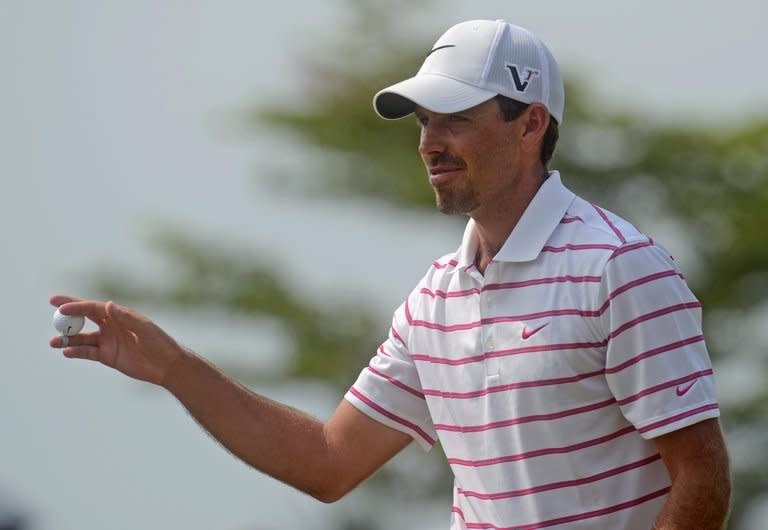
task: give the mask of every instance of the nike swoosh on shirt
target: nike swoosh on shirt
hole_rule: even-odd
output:
[[[439,50],[446,48],[454,47],[457,45],[442,45],[444,46],[440,46],[433,49],[427,54],[427,57],[436,51]]]
[[[698,379],[696,379],[686,386],[682,388],[679,384],[676,388],[676,392],[677,396],[681,397],[687,393],[698,381]]]
[[[522,339],[525,340],[529,339],[532,336],[538,332],[549,324],[549,322],[548,322],[538,327],[529,332],[525,327],[524,327],[522,331]]]

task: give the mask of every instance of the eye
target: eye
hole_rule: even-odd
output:
[[[416,119],[417,123],[421,126],[425,126],[426,125],[428,120],[427,120],[426,116],[418,114],[415,114]]]

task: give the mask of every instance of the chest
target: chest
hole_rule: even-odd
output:
[[[520,388],[552,385],[599,372],[604,368],[605,341],[596,330],[595,322],[599,309],[594,306],[601,278],[579,271],[569,273],[561,268],[545,271],[530,265],[499,267],[491,263],[482,277],[479,273],[447,275],[421,291],[421,298],[411,314],[410,346],[426,394],[438,396],[449,394],[487,396],[494,394],[497,388]]]

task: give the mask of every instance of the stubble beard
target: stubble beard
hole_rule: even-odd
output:
[[[476,209],[479,204],[479,200],[476,191],[465,173],[461,181],[453,181],[437,187],[434,187],[436,206],[441,213],[448,214],[468,214]],[[426,162],[427,169],[428,168],[443,164],[456,165],[463,168],[466,173],[466,165],[462,159],[447,153],[442,153]]]
[[[449,186],[445,186],[438,188],[434,188],[437,209],[442,213],[447,214],[469,214],[477,208],[479,204],[478,196],[473,188],[468,183],[464,183],[456,189]]]
[[[424,160],[427,170],[439,165],[449,165],[463,168],[464,174],[460,180],[455,180],[433,187],[435,191],[435,205],[440,212],[446,214],[468,214],[476,209],[480,201],[470,179],[466,173],[466,163],[459,157],[445,152],[430,157]]]

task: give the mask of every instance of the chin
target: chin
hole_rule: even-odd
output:
[[[440,195],[436,193],[436,207],[442,214],[459,214],[468,215],[476,209],[476,203],[473,201],[457,201],[452,198],[449,200],[441,199]]]

